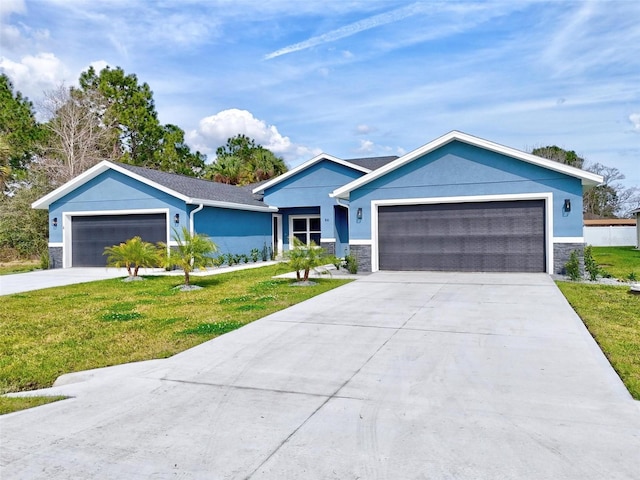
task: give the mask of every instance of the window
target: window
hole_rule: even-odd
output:
[[[297,238],[306,245],[309,245],[313,241],[316,245],[320,245],[321,231],[320,216],[290,216],[290,242],[293,246],[293,237]]]

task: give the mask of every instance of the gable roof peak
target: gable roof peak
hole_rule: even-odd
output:
[[[603,180],[602,176],[550,160],[490,141],[456,130],[452,130],[430,142],[379,168],[337,189],[329,195],[333,197],[348,198],[350,192],[407,164],[454,141],[458,141],[519,160],[581,179],[583,186],[591,187],[600,184]]]

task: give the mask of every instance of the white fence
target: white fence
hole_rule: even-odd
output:
[[[583,229],[585,244],[596,246],[636,246],[637,241],[636,232],[636,226],[585,226]]]

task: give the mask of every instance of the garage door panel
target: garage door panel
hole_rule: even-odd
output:
[[[388,206],[379,207],[378,226],[379,265],[381,269],[399,270],[474,271],[545,271],[545,235],[544,200],[528,201],[464,203],[458,204],[416,205]]]
[[[105,247],[116,245],[136,236],[140,236],[144,241],[155,243],[160,241],[167,242],[166,214],[134,214],[132,215],[75,216],[72,219],[72,267],[106,266],[106,258],[103,254]]]

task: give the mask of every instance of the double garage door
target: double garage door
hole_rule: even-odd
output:
[[[167,242],[167,217],[165,213],[159,214],[108,215],[94,216],[74,216],[71,221],[72,237],[72,267],[84,267],[105,266],[107,257],[103,255],[104,248],[121,243],[135,236],[140,236],[144,241],[155,243],[159,241]]]
[[[546,272],[545,233],[545,200],[525,200],[519,201],[383,206],[378,206],[378,235],[379,269],[386,270],[474,271],[481,272]]]

